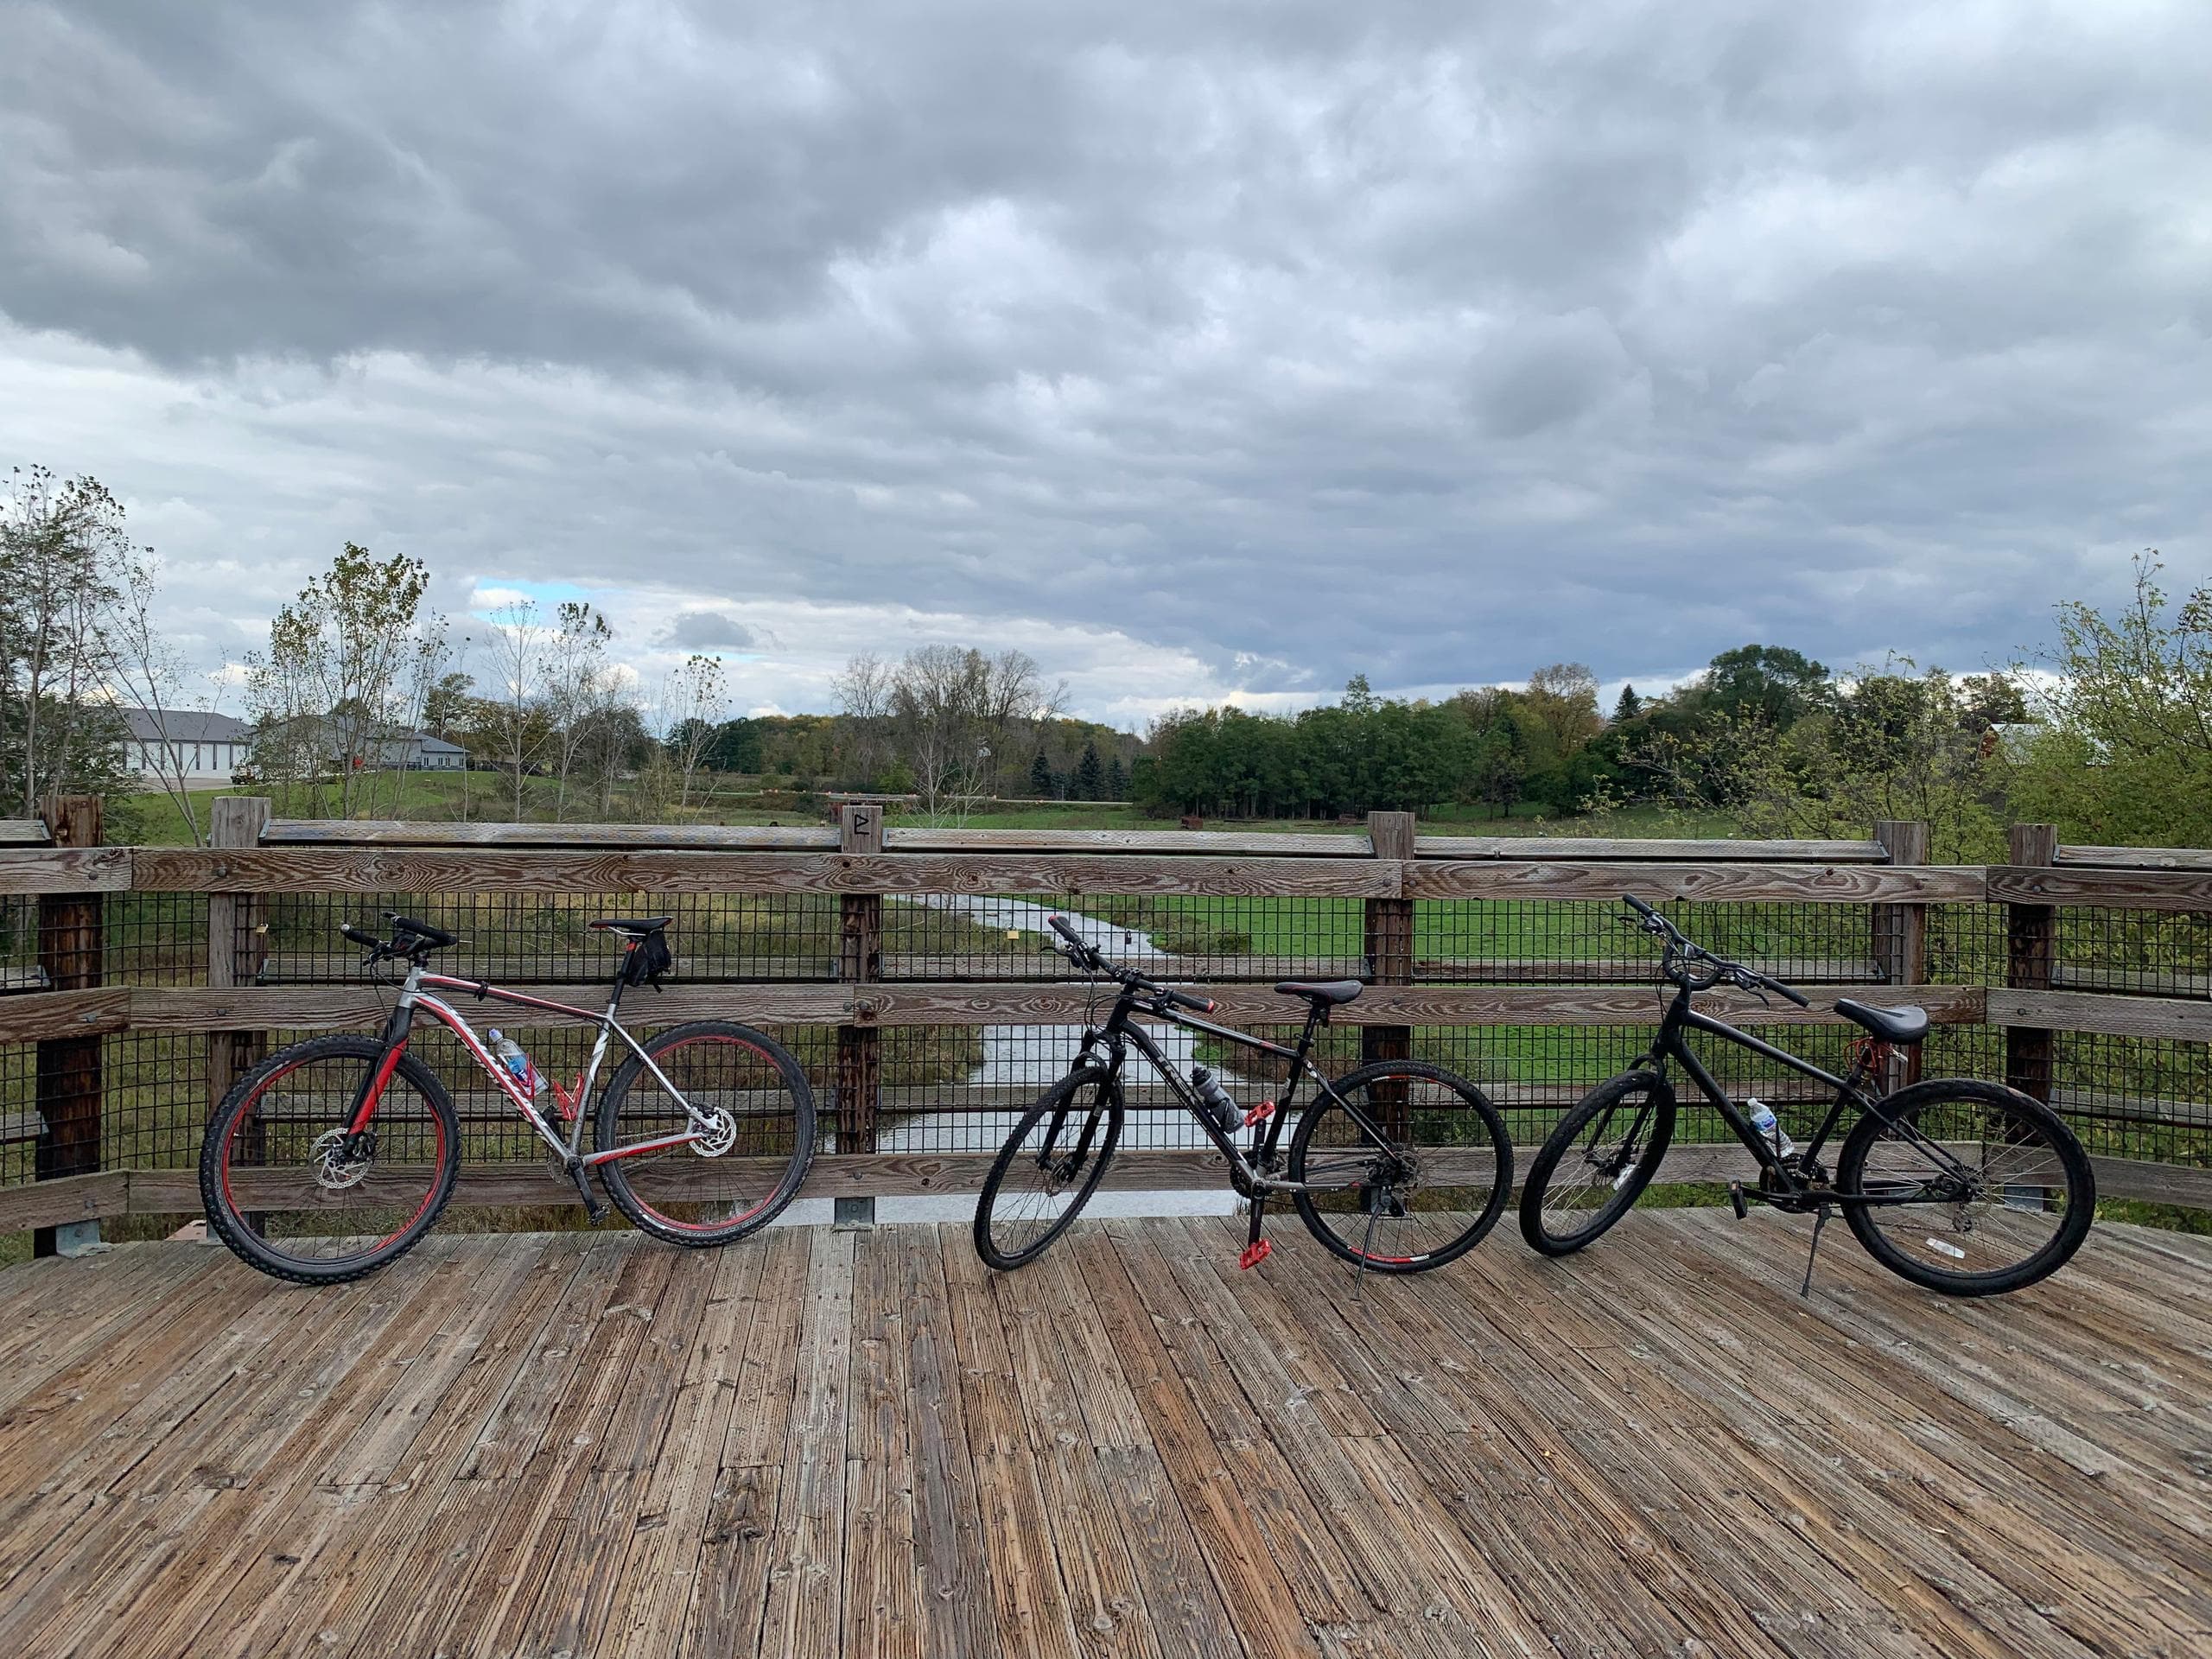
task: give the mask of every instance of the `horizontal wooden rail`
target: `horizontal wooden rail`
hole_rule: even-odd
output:
[[[2060,844],[2056,852],[2057,864],[2094,866],[2131,869],[2212,871],[2212,849],[2195,849],[2143,848]]]
[[[885,830],[886,846],[893,852],[955,851],[1058,851],[1130,855],[1245,855],[1264,856],[1364,857],[1371,853],[1371,844],[1363,829],[1340,833],[1211,830],[981,830],[891,826]]]
[[[2038,1027],[2075,1033],[2200,1042],[2212,1041],[2212,1002],[2194,1000],[2067,991],[2031,991],[1991,988],[1986,994],[1987,1020],[1994,1024]]]
[[[2091,906],[2167,911],[2212,911],[2212,869],[2101,869],[1999,865],[1986,871],[1987,898],[1991,902],[2061,906]]]
[[[863,893],[1035,894],[1169,894],[1310,897],[1398,897],[1400,865],[1381,860],[1265,857],[1148,859],[1042,854],[820,854],[674,851],[455,850],[341,847],[264,849],[246,851],[136,849],[133,883],[140,891],[274,893]]]
[[[0,1232],[134,1215],[191,1215],[200,1210],[196,1172],[188,1169],[108,1171],[0,1191]],[[993,1160],[989,1153],[879,1153],[818,1156],[801,1189],[801,1196],[969,1197],[978,1192]],[[570,1206],[574,1191],[541,1160],[463,1166],[453,1201],[459,1207]],[[2092,1158],[2101,1198],[2212,1207],[2212,1170],[2101,1156]],[[1128,1150],[1118,1154],[1104,1185],[1114,1189],[1154,1191],[1222,1189],[1228,1184],[1225,1163],[1211,1151]],[[1745,1177],[1756,1170],[1750,1153],[1729,1141],[1671,1147],[1656,1177],[1662,1182],[1710,1184]],[[305,1189],[271,1170],[267,1200],[278,1202]]]
[[[683,824],[467,823],[347,820],[275,820],[266,826],[259,838],[264,846],[380,846],[420,848],[599,849],[750,850],[834,849],[839,842],[836,828],[819,824],[747,826]]]
[[[1080,1025],[1099,1007],[1096,996],[1080,982],[1047,982],[1033,984],[925,983],[686,985],[645,1002],[634,996],[626,1011],[632,1023],[645,1027],[704,1018],[736,1018],[757,1024],[963,1027],[1002,1025]],[[1655,1024],[1657,1002],[1649,988],[1370,987],[1357,1001],[1332,1011],[1335,1023],[1345,1026],[1630,1026]],[[200,1033],[231,1030],[308,1031],[372,1027],[385,1019],[390,994],[368,986],[247,988],[140,987],[129,988],[127,1028],[148,1032]],[[1742,993],[1715,991],[1701,1001],[1710,1011],[1758,1025],[1796,1026],[1839,1023],[1828,1005],[1839,991],[1872,1004],[1918,1003],[1942,1023],[1980,1023],[1984,994],[1979,988],[1943,986],[1808,988],[1815,1007],[1803,1011],[1780,1001],[1765,1007]],[[1251,986],[1200,987],[1216,1001],[1219,1020],[1262,1025],[1294,1025],[1303,1020],[1306,1004]],[[477,1023],[502,1023],[526,1030],[585,1023],[578,1017],[480,1007],[461,993],[454,1000]],[[9,1018],[16,1007],[47,999],[26,996],[0,1003],[0,1041],[14,1040]]]
[[[1979,868],[1770,863],[1717,865],[1656,862],[1586,863],[1500,861],[1417,861],[1405,868],[1403,896],[1416,899],[1582,899],[1616,902],[1625,893],[1649,900],[1677,899],[1704,902],[1773,901],[1855,905],[1980,901],[1984,896],[1984,872]]]
[[[1618,860],[1635,862],[1661,861],[1851,863],[1883,863],[1889,856],[1880,843],[1871,840],[1627,839],[1555,837],[1474,836],[1424,835],[1415,838],[1415,855],[1421,859],[1589,861]]]
[[[51,835],[48,825],[40,818],[0,818],[0,848],[29,848],[50,844]]]
[[[9,848],[0,852],[0,895],[65,893],[127,891],[132,884],[133,849],[126,848],[48,848],[30,846]]]

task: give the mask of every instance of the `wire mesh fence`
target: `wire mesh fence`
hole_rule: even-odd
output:
[[[676,984],[729,987],[728,1018],[747,1019],[745,986],[837,982],[843,924],[835,893],[685,893],[628,905],[593,895],[485,893],[278,894],[223,906],[236,919],[228,941],[211,940],[207,896],[133,892],[106,895],[101,979],[109,985],[176,987],[207,984],[210,953],[226,950],[244,976],[269,986],[353,987],[371,979],[339,924],[378,926],[389,911],[415,916],[461,936],[440,970],[525,987],[592,987],[612,980],[618,946],[588,922],[639,910],[671,916]],[[1372,977],[1361,899],[1239,895],[946,894],[888,895],[880,906],[879,976],[888,983],[1031,984],[1070,978],[1066,961],[1045,948],[1046,917],[1071,912],[1108,953],[1166,981],[1260,988],[1285,978]],[[1503,1109],[1516,1143],[1531,1147],[1585,1092],[1644,1054],[1662,1011],[1656,948],[1607,901],[1517,899],[1421,901],[1414,906],[1412,973],[1417,986],[1652,989],[1647,1019],[1633,1001],[1609,1024],[1416,1026],[1408,1052],[1467,1074]],[[938,1154],[993,1151],[1017,1115],[1067,1068],[1083,1025],[1009,1023],[886,1027],[878,1038],[875,1150]],[[2161,1038],[2059,1033],[2052,1098],[2099,1155],[2212,1168],[2212,1045]],[[194,1162],[212,1103],[207,1036],[127,1030],[103,1039],[102,1166],[176,1169]],[[1840,904],[1672,901],[1662,908],[1695,939],[1789,982],[1847,988],[1885,982],[1883,933],[1873,910]],[[2212,914],[2081,906],[2058,910],[2057,987],[2116,995],[2212,1001]],[[414,1051],[454,1091],[469,1161],[506,1162],[540,1155],[537,1141],[447,1034],[419,1027]],[[1925,907],[1925,979],[1934,985],[2001,987],[2007,980],[2007,912],[2001,905],[1942,904]],[[0,1185],[33,1180],[44,1112],[35,1043],[0,1047]],[[1709,1042],[1701,1052],[1729,1093],[1768,1100],[1794,1135],[1818,1124],[1827,1103],[1816,1086],[1757,1054]],[[0,899],[0,995],[44,988],[57,963],[32,898]],[[1183,1033],[1164,1037],[1172,1066],[1211,1065],[1240,1100],[1275,1096],[1284,1082],[1279,1062]],[[2005,1076],[2006,1033],[1993,1026],[1938,1024],[1918,1061],[1923,1075]],[[1131,1145],[1173,1149],[1205,1144],[1148,1065],[1130,1070]],[[841,1109],[836,1027],[772,1027],[808,1072],[829,1147]],[[499,1024],[564,1084],[581,1071],[591,1034],[581,1027],[537,1028],[470,1007],[479,1030]],[[1855,1029],[1843,1026],[1757,1024],[1745,1028],[1834,1072],[1847,1070]],[[1326,1071],[1358,1064],[1362,1032],[1341,1023],[1322,1032],[1315,1054]],[[1678,1134],[1686,1142],[1726,1139],[1719,1115],[1685,1088]],[[1287,1000],[1284,1021],[1258,1034],[1294,1040],[1304,1005]],[[633,997],[625,1015],[652,1029],[652,1003]],[[297,1033],[264,1033],[264,1049]]]

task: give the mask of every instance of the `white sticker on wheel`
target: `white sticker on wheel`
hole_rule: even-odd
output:
[[[1932,1249],[1959,1261],[1966,1261],[1967,1252],[1945,1241],[1929,1236],[1925,1242]]]

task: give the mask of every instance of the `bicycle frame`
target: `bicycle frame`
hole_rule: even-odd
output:
[[[369,1128],[383,1092],[405,1050],[418,1011],[445,1026],[553,1152],[569,1163],[590,1167],[616,1160],[695,1143],[711,1134],[715,1126],[696,1111],[618,1018],[623,986],[619,976],[604,1012],[507,990],[485,982],[434,973],[414,961],[384,1030],[385,1052],[376,1069],[365,1079],[350,1113],[347,1134],[359,1135]],[[505,1066],[490,1052],[467,1020],[435,991],[467,992],[479,999],[579,1019],[598,1027],[587,1066],[579,1077],[572,1111],[563,1108],[569,1130],[565,1140]],[[692,1130],[588,1154],[582,1150],[586,1109],[612,1039],[619,1039],[674,1098],[683,1103]]]
[[[1816,1166],[1819,1155],[1851,1105],[1878,1116],[1892,1131],[1900,1131],[1962,1173],[1964,1169],[1942,1145],[1885,1111],[1881,1097],[1867,1093],[1861,1085],[1872,1068],[1876,1045],[1863,1052],[1847,1077],[1837,1075],[1694,1008],[1694,986],[1679,985],[1646,1058],[1662,1075],[1669,1058],[1678,1062],[1739,1140],[1789,1198],[1819,1194],[1826,1201],[1866,1206],[1909,1202],[1904,1198],[1840,1193],[1805,1179],[1802,1171]],[[1694,1030],[1721,1039],[1835,1089],[1838,1094],[1813,1137],[1797,1150],[1798,1167],[1791,1168],[1689,1047],[1684,1033]]]
[[[1117,1090],[1127,1046],[1133,1046],[1147,1059],[1216,1147],[1230,1160],[1236,1179],[1257,1192],[1287,1192],[1312,1190],[1310,1185],[1268,1173],[1302,1079],[1311,1077],[1321,1096],[1337,1103],[1362,1130],[1388,1145],[1389,1133],[1338,1091],[1310,1060],[1310,1051],[1318,1030],[1326,1022],[1325,1008],[1317,1003],[1310,1010],[1297,1045],[1287,1046],[1175,1010],[1164,1003],[1143,1001],[1130,987],[1124,988],[1104,1027],[1087,1029],[1072,1069],[1080,1069],[1100,1046],[1109,1055],[1109,1076]],[[1239,1147],[1232,1133],[1221,1128],[1188,1081],[1179,1077],[1158,1041],[1132,1017],[1141,1011],[1147,1018],[1211,1037],[1290,1063],[1283,1091],[1263,1117],[1247,1120],[1252,1132],[1249,1150]],[[1051,1158],[1070,1110],[1064,1108],[1051,1125],[1040,1147],[1039,1161]],[[1073,1153],[1077,1159],[1086,1155],[1097,1118],[1091,1113]]]

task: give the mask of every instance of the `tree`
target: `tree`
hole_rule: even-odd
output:
[[[617,681],[607,655],[613,631],[605,617],[585,601],[563,601],[556,607],[555,629],[548,643],[544,663],[545,696],[552,730],[556,777],[555,813],[556,820],[565,817],[571,775],[582,753],[595,737],[594,726],[607,717],[616,697]]]
[[[488,645],[493,659],[495,695],[486,703],[487,734],[500,769],[506,773],[511,786],[512,821],[520,823],[524,817],[524,783],[551,737],[551,725],[540,695],[547,637],[534,601],[523,598],[492,613]]]
[[[1119,754],[1109,758],[1104,783],[1105,798],[1113,801],[1126,800],[1128,793],[1128,777]]]
[[[152,739],[139,745],[147,763],[143,769],[177,810],[195,846],[205,846],[205,836],[188,790],[191,774],[176,718],[193,695],[186,687],[190,676],[185,662],[156,620],[159,587],[158,572],[150,548],[129,562],[106,630],[106,658],[112,685],[120,698],[140,708]],[[212,711],[221,689],[218,681],[211,685],[217,696],[203,693],[196,699],[203,711]]]
[[[391,810],[400,811],[406,735],[419,725],[424,702],[445,661],[443,620],[422,609],[430,577],[426,565],[403,554],[379,562],[366,549],[348,542],[324,574],[312,580],[271,620],[269,651],[248,658],[248,696],[264,732],[276,737],[283,750],[316,767],[327,760],[337,768],[337,811],[350,817],[357,801],[374,802],[379,775],[391,778]]]
[[[891,737],[890,722],[896,702],[893,669],[871,652],[854,655],[832,683],[833,693],[849,730],[849,756],[844,780],[863,789],[874,787],[888,753]]]
[[[1617,703],[1612,718],[1616,723],[1624,723],[1637,719],[1642,712],[1642,702],[1633,684],[1624,684]]]
[[[714,657],[696,653],[670,676],[662,700],[666,734],[664,745],[677,771],[679,784],[678,804],[688,810],[695,782],[706,763],[728,701],[722,663]]]
[[[1105,797],[1105,774],[1103,762],[1094,742],[1087,743],[1078,761],[1070,794],[1073,798],[1087,801],[1098,801]]]
[[[1040,722],[1056,713],[1065,694],[1065,686],[1046,688],[1033,659],[1015,650],[988,658],[979,651],[933,644],[911,651],[893,672],[892,695],[893,741],[899,758],[912,774],[925,814],[964,819],[975,801],[1020,746],[1031,747]]]
[[[1046,800],[1056,798],[1058,794],[1055,776],[1045,751],[1039,748],[1035,754],[1028,775],[1028,786],[1033,798]]]
[[[0,779],[28,817],[42,795],[113,780],[119,768],[118,724],[96,697],[107,668],[106,613],[117,599],[130,556],[122,507],[98,480],[87,476],[62,482],[48,468],[13,469],[8,492],[0,498]]]
[[[1827,667],[1788,647],[1749,645],[1718,654],[1710,661],[1702,688],[1715,709],[1734,719],[1754,714],[1774,730],[1785,731],[1823,699],[1830,677]]]
[[[2024,702],[2043,728],[1989,746],[1999,757],[2017,749],[2020,761],[2013,783],[2013,804],[2024,816],[2056,822],[2069,839],[2110,844],[2205,845],[2212,836],[2212,582],[2200,582],[2177,601],[2160,585],[2158,552],[2152,549],[2138,558],[2129,598],[2109,614],[2081,601],[2057,609],[2056,677],[2038,681]]]

